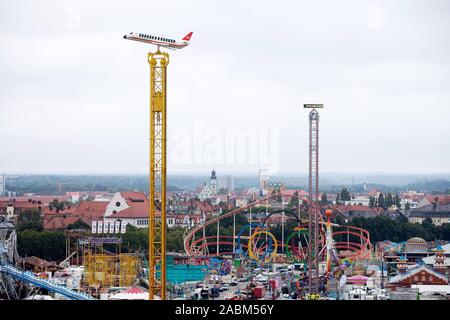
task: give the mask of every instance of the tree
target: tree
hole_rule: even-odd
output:
[[[64,209],[65,205],[65,203],[63,202],[59,202],[58,199],[54,199],[53,201],[49,203],[49,206],[57,212],[62,211]]]
[[[176,252],[182,252],[184,249],[184,234],[186,230],[182,227],[176,227],[167,229],[166,246],[167,251]]]
[[[43,229],[43,225],[41,216],[39,211],[38,211],[34,209],[32,210],[26,210],[22,213],[19,214],[16,226],[17,233],[26,230],[42,231]]]
[[[339,191],[336,195],[336,199],[335,202],[337,205],[340,204],[340,194]]]
[[[399,195],[397,194],[396,193],[393,199],[394,204],[400,211],[401,209],[401,199]]]
[[[369,199],[369,207],[372,208],[374,207],[376,203],[375,198],[374,196],[370,196]]]
[[[385,207],[388,208],[392,206],[393,204],[393,198],[391,193],[389,193],[386,195],[385,202]]]
[[[290,200],[290,201],[287,206],[293,208],[297,208],[299,199],[298,192],[299,191],[295,191],[293,195]]]
[[[322,205],[327,205],[328,203],[327,196],[325,192],[323,194],[322,192],[320,203]]]
[[[62,261],[65,257],[65,237],[63,231],[46,231],[40,232],[33,230],[27,230],[18,233],[17,240],[18,242],[17,247],[19,255],[23,257],[30,256],[36,256],[43,259],[51,261]]]
[[[411,210],[411,204],[408,202],[410,201],[406,202],[405,207],[405,211],[407,211]]]
[[[72,229],[77,229],[90,230],[91,228],[91,226],[82,221],[81,218],[75,222],[67,226],[67,229],[71,230]]]
[[[378,207],[385,208],[386,208],[385,203],[385,199],[383,195],[384,194],[380,192],[379,196],[378,197]]]
[[[342,188],[342,189],[340,193],[340,199],[343,201],[349,201],[351,200],[351,196],[350,193],[347,188]]]

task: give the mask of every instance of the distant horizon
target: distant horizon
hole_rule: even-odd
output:
[[[133,30],[147,30],[160,34],[182,35],[194,31],[189,47],[170,53],[170,63],[167,70],[167,168],[169,174],[196,175],[216,169],[224,174],[255,175],[260,167],[281,175],[305,174],[308,169],[308,110],[302,107],[306,103],[325,105],[320,111],[320,172],[331,172],[393,175],[402,174],[450,174],[450,107],[450,47],[447,43],[450,33],[450,2],[438,0],[425,4],[424,0],[334,1],[294,1],[281,6],[271,1],[227,1],[217,4],[211,1],[188,2],[179,0],[156,2],[140,0],[116,6],[107,1],[25,1],[0,3],[0,31],[2,35],[0,65],[0,132],[2,152],[0,170],[17,174],[66,174],[111,175],[146,174],[149,166],[149,67],[146,54],[155,47],[122,39],[124,34]],[[223,40],[235,34],[232,44]],[[33,48],[33,60],[27,48]]]
[[[5,174],[5,176],[18,175],[16,176],[39,175],[54,175],[69,176],[73,175],[80,176],[86,175],[101,176],[136,176],[149,175],[145,172],[82,172],[78,171],[68,172],[53,172],[49,171],[35,172],[14,172],[0,171],[0,175]],[[320,172],[320,175],[334,175],[357,176],[381,176],[385,175],[408,176],[423,176],[450,175],[450,172],[440,172],[418,173],[413,172],[383,171],[378,171],[364,173],[360,172],[346,172],[326,171],[324,172]],[[225,175],[248,176],[258,176],[258,172],[248,171],[219,171],[214,169],[218,176]],[[199,171],[194,171],[190,172],[184,171],[167,172],[167,176],[174,175],[188,176],[190,175],[209,176],[211,172]],[[268,176],[308,176],[308,172],[281,172]]]

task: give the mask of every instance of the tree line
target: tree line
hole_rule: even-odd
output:
[[[387,216],[380,215],[380,216],[368,218],[360,217],[355,218],[346,224],[341,222],[340,218],[336,219],[336,223],[358,227],[362,228],[368,231],[370,235],[370,239],[373,244],[380,241],[389,240],[395,242],[400,242],[405,241],[413,237],[420,237],[427,241],[446,240],[450,240],[450,224],[443,224],[439,226],[434,225],[430,218],[425,219],[422,223],[410,223],[407,218],[403,216],[393,219]]]

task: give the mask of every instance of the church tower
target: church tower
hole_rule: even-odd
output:
[[[218,188],[217,182],[218,184],[215,170],[214,169],[211,173],[210,185],[211,189],[213,195],[215,195],[218,193],[217,186]]]

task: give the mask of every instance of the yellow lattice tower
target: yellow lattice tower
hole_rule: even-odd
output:
[[[150,66],[150,178],[150,195],[149,230],[149,299],[154,300],[158,295],[163,301],[166,296],[166,254],[165,250],[166,218],[166,114],[166,69],[169,62],[169,54],[158,51],[155,53],[148,53],[148,62]],[[157,277],[157,268],[160,272],[160,281]]]

